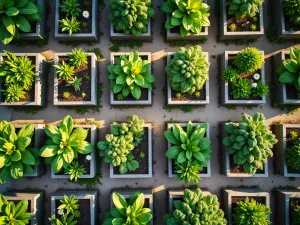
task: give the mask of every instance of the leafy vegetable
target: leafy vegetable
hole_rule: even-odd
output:
[[[65,171],[65,174],[70,175],[70,180],[72,180],[74,179],[75,183],[76,182],[78,178],[82,175],[87,173],[87,172],[83,165],[79,165],[79,162],[77,161],[73,161],[67,168]]]
[[[175,167],[175,172],[177,176],[179,181],[182,181],[182,179],[185,183],[186,184],[190,182],[198,183],[198,182],[200,178],[199,172],[202,171],[203,167],[198,164],[201,164],[197,161],[188,161],[181,164],[176,164]]]
[[[297,139],[293,145],[289,148],[287,148],[286,155],[286,159],[288,166],[295,170],[300,170],[300,139]]]
[[[76,19],[76,17],[72,17],[71,19],[67,18],[65,18],[59,21],[60,23],[60,27],[62,28],[61,31],[64,32],[65,32],[65,31],[69,33],[69,35],[72,35],[72,33],[75,33],[80,31],[81,30],[80,28],[81,22]]]
[[[259,13],[259,7],[263,5],[264,0],[227,0],[227,1],[226,5],[229,6],[228,10],[228,14],[230,15],[234,15],[234,17],[238,19],[243,18],[247,16],[251,18],[256,16],[257,13]]]
[[[295,24],[299,24],[300,22],[300,0],[284,0],[283,5],[284,10],[286,15],[289,16],[291,22]]]

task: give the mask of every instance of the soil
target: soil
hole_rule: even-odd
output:
[[[234,18],[234,15],[228,15],[228,10],[226,10],[227,18],[227,32],[239,32],[243,31],[248,32],[260,31],[260,18],[259,14],[256,15],[257,21],[254,21],[253,18],[247,17],[238,19]],[[233,25],[233,22],[236,26],[236,30],[232,31],[229,28],[232,23]],[[256,30],[251,30],[250,28],[252,24],[256,25]]]
[[[284,14],[285,30],[288,31],[292,32],[296,31],[300,31],[300,24],[294,24],[294,23],[290,21],[289,17],[285,15],[285,12]]]
[[[141,143],[130,152],[133,154],[135,160],[137,160],[139,164],[139,168],[137,170],[133,171],[129,171],[125,174],[147,174],[149,173],[149,169],[148,156],[149,158],[148,149],[148,140],[149,142],[148,135],[149,131],[147,127],[145,127],[144,130],[144,135]],[[113,170],[114,174],[120,174],[119,171],[119,167],[113,167]],[[139,155],[142,151],[145,155],[145,156],[143,159],[139,157]]]
[[[287,128],[286,131],[286,140],[287,148],[288,148],[292,147],[296,139],[300,138],[300,128]],[[295,173],[300,174],[300,171],[298,170],[296,170],[288,166],[288,163],[287,165],[287,169],[289,173]],[[295,132],[299,135],[298,136],[297,138],[292,138],[290,134],[293,130]]]
[[[233,155],[231,153],[230,158],[230,172],[233,173],[245,173],[243,167],[243,165],[238,165],[234,163],[233,159]],[[263,174],[264,172],[264,168],[263,170],[259,169],[257,169],[256,174]]]
[[[80,13],[76,18],[80,23],[81,21],[80,30],[77,32],[72,32],[75,33],[81,33],[79,34],[88,33],[92,33],[92,27],[93,21],[92,19],[94,15],[93,14],[92,1],[81,0],[77,0],[80,5],[81,12]],[[59,19],[61,20],[65,18],[66,18],[66,13],[61,11],[59,8]],[[82,12],[84,11],[88,11],[90,15],[88,19],[86,19],[82,16]],[[87,25],[85,28],[82,24],[82,23],[86,23]],[[60,33],[65,33],[67,32],[62,32],[60,27],[59,32]],[[86,2],[90,3],[87,5],[83,4]],[[69,19],[71,19],[71,16],[69,16]],[[62,2],[62,0],[59,1]],[[97,5],[97,2],[96,3]],[[60,26],[60,23],[59,24]]]
[[[290,197],[288,203],[289,201],[289,225],[293,225],[292,222],[292,213],[297,206],[300,206],[300,198],[292,197]]]
[[[65,102],[73,101],[77,102],[82,101],[90,101],[91,99],[91,68],[92,68],[91,64],[91,60],[92,60],[90,56],[88,56],[88,63],[86,66],[82,66],[79,68],[75,68],[75,72],[73,77],[82,78],[81,82],[80,91],[76,92],[73,86],[65,86],[68,84],[65,80],[59,79],[58,80],[58,101]],[[59,58],[59,62],[65,61],[65,63],[69,63],[70,57],[66,56],[62,56],[60,57]],[[63,95],[64,92],[70,92],[71,96],[67,99],[64,98]],[[81,93],[85,92],[86,96],[82,97]],[[87,78],[89,75],[89,79]]]
[[[80,211],[80,217],[75,220],[77,221],[76,225],[86,225],[91,224],[91,220],[90,201],[89,199],[79,199],[78,204],[79,202],[79,206],[78,210]],[[60,200],[56,200],[55,203],[57,209],[61,204]],[[62,217],[61,216],[57,214],[57,210],[56,209],[56,213],[55,217],[58,218]]]

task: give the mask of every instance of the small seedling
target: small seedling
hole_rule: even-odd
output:
[[[117,97],[118,100],[120,101],[124,100],[124,96],[122,94],[118,94]]]
[[[87,22],[82,22],[82,25],[85,29],[87,26]]]
[[[143,159],[145,158],[145,153],[144,152],[140,152],[139,155],[140,158]]]
[[[230,31],[236,31],[236,29],[237,27],[235,23],[232,23],[229,27]]]
[[[176,94],[176,98],[180,99],[182,97],[182,93],[178,92]]]
[[[86,79],[84,80],[90,81],[90,79],[91,79],[89,74],[87,74],[89,73],[85,74],[84,78]]]
[[[201,94],[200,91],[197,91],[194,93],[195,97],[198,97],[196,98],[200,97]]]
[[[67,91],[65,92],[63,92],[63,96],[65,99],[69,99],[71,97],[71,93]]]
[[[250,27],[251,31],[253,31],[257,30],[257,26],[254,24],[253,23]]]
[[[81,95],[83,98],[87,95],[86,94],[85,92],[82,92]]]
[[[255,23],[256,21],[257,23],[258,19],[257,17],[253,17],[252,19]]]
[[[296,139],[298,136],[297,132],[293,131],[290,132],[290,137],[294,139]]]

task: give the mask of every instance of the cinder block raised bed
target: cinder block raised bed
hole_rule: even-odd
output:
[[[45,72],[44,74],[45,68],[45,57],[38,53],[13,53],[14,55],[19,56],[26,56],[33,60],[33,62],[35,65],[35,71],[38,75],[35,79],[35,81],[32,87],[34,90],[32,94],[30,94],[30,99],[26,101],[13,102],[9,103],[5,102],[5,99],[3,95],[0,95],[0,105],[5,106],[15,107],[38,106],[44,106],[45,104],[45,94],[46,86],[45,81],[47,80],[44,78]],[[7,56],[3,53],[0,53],[0,61],[4,61],[2,60]],[[0,92],[4,87],[4,86],[1,82],[0,87]]]
[[[171,177],[177,177],[175,172],[174,171],[175,166],[174,164],[174,160],[168,158],[168,176]],[[203,169],[200,173],[200,178],[205,177],[211,177],[211,161],[209,161],[208,164],[208,166],[203,168]],[[209,125],[208,123],[193,123],[193,127],[197,126],[201,124],[205,124],[207,127],[206,133],[205,136],[206,137],[209,139],[210,138],[210,134]],[[186,128],[188,124],[186,123],[175,123],[176,124],[182,127]],[[167,129],[170,130],[172,129],[174,123],[170,123],[167,124]],[[172,147],[172,145],[169,141],[168,144],[168,149]]]
[[[42,225],[44,224],[43,219],[43,209],[44,205],[43,198],[43,192],[32,192],[28,193],[24,192],[18,192],[20,191],[16,192],[7,192],[3,194],[6,198],[8,201],[12,201],[16,203],[22,200],[27,200],[29,204],[28,205],[28,212],[32,213],[33,215],[29,222],[29,225]]]
[[[86,161],[83,159],[79,159],[79,161],[81,161],[85,163],[89,163],[89,165],[87,171],[87,172],[89,172],[78,177],[81,178],[92,178],[95,176],[96,172],[96,153],[97,155],[95,146],[96,144],[97,129],[96,125],[74,125],[74,129],[79,127],[90,130],[89,131],[89,136],[88,134],[89,140],[85,140],[88,141],[92,146],[92,151],[90,154],[92,158],[90,161]],[[52,167],[51,170],[51,178],[65,179],[69,179],[70,177],[70,175],[66,175],[62,172],[58,173],[60,174],[56,174],[52,171]],[[86,155],[78,154],[81,155],[85,158]]]
[[[138,100],[131,96],[131,94],[126,98],[123,100],[118,100],[116,95],[112,92],[114,91],[110,89],[110,104],[115,106],[122,105],[152,105],[152,91],[148,89],[143,89],[141,90],[142,92],[141,98]],[[139,52],[139,56],[144,60],[148,60],[151,64],[149,67],[149,73],[153,72],[152,71],[151,53],[149,52]],[[111,64],[115,64],[116,59],[122,55],[128,55],[131,53],[129,52],[119,52],[117,53],[113,52],[110,57],[111,59]],[[144,96],[143,94],[144,92]]]
[[[70,196],[74,195],[76,199],[80,200],[79,201],[79,206],[78,210],[80,211],[80,217],[76,219],[77,223],[75,224],[80,225],[95,225],[98,223],[96,222],[97,216],[97,191],[95,190],[91,190],[87,191],[83,190],[81,191],[59,191],[55,193],[51,196],[51,216],[52,218],[56,218],[57,214],[57,208],[60,204],[60,200],[64,199],[64,195]]]
[[[174,93],[172,95],[172,89],[169,82],[168,76],[166,74],[167,78],[167,97],[168,99],[167,104],[170,105],[205,105],[209,104],[209,76],[203,87],[200,91],[200,93],[204,92],[204,96],[205,95],[203,100],[196,100],[190,99],[178,101],[176,100],[172,100],[172,98],[175,98]],[[169,64],[171,60],[173,55],[175,55],[175,52],[169,52],[167,58],[167,64]],[[207,61],[209,60],[209,56],[208,52],[204,52],[204,53],[206,56]],[[202,94],[201,95],[202,97]]]
[[[266,102],[266,96],[261,97],[260,99],[254,100],[249,99],[247,100],[238,100],[232,99],[234,98],[230,96],[229,83],[221,78],[221,91],[220,95],[222,105],[254,105],[265,104]],[[226,52],[222,55],[221,62],[221,75],[228,67],[228,60],[230,55],[236,55],[241,51],[224,51]],[[260,74],[262,83],[265,84],[265,66],[263,63]],[[264,59],[264,51],[260,51],[261,54]]]
[[[97,0],[86,1],[92,3],[91,10],[89,11],[91,20],[86,20],[87,24],[91,24],[91,28],[89,32],[81,33],[72,33],[70,36],[68,32],[61,32],[60,23],[58,22],[64,18],[60,18],[60,9],[59,7],[60,3],[64,0],[56,0],[55,3],[55,38],[60,41],[74,41],[78,40],[79,41],[97,41],[98,39],[98,4]],[[79,15],[82,17],[82,14]]]
[[[250,199],[254,199],[258,202],[265,205],[270,208],[270,198],[269,193],[263,191],[259,189],[254,188],[248,189],[241,189],[238,188],[234,189],[225,189],[223,190],[224,210],[228,224],[229,225],[233,225],[233,219],[232,217],[236,203],[242,199],[240,198],[244,198],[248,197]]]
[[[298,124],[280,124],[275,126],[274,125],[276,138],[278,139],[278,143],[275,145],[276,157],[276,172],[281,175],[287,177],[300,177],[300,171],[297,171],[293,169],[288,166],[286,160],[286,156],[287,148],[292,146],[294,141],[289,139],[289,131],[295,131],[299,130],[300,132],[300,125]]]
[[[85,101],[63,101],[59,100],[59,81],[58,76],[56,72],[56,68],[54,66],[54,95],[53,104],[59,106],[77,106],[75,105],[84,106],[90,106],[97,105],[97,61],[95,53],[87,53],[89,59],[90,58],[91,59],[90,63],[91,69],[90,80],[90,84],[91,90],[90,99]],[[59,61],[59,57],[63,57],[68,55],[72,53],[56,53],[54,57],[54,65],[56,65]]]
[[[250,174],[242,172],[243,170],[243,166],[234,164],[233,160],[233,156],[228,153],[228,150],[226,146],[225,146],[221,143],[222,163],[222,173],[228,177],[237,178],[237,177],[248,178],[259,178],[268,177],[268,162],[265,163],[264,166],[263,170],[259,170],[254,174]],[[222,139],[227,136],[227,132],[225,130],[225,124],[228,124],[226,123],[221,123],[221,128],[222,136],[221,134]]]
[[[118,172],[118,168],[114,167],[110,164],[110,178],[151,178],[153,173],[152,170],[152,124],[150,123],[145,123],[144,126],[145,133],[142,142],[133,150],[131,152],[137,151],[143,149],[143,147],[147,148],[147,153],[145,153],[145,159],[139,159],[143,161],[139,162],[140,168],[139,167],[136,171],[125,173],[127,174],[121,174]],[[144,165],[144,163],[147,163],[147,172],[144,171],[144,168],[141,168],[141,164]],[[140,160],[136,158],[137,162],[138,161]],[[112,129],[112,124],[111,127]]]
[[[110,36],[112,40],[138,40],[147,41],[151,41],[152,37],[151,30],[151,20],[150,20],[147,27],[147,31],[146,33],[142,33],[141,36],[128,35],[120,31],[115,30],[113,25],[111,21],[110,23]]]
[[[263,14],[263,6],[259,6],[259,15],[257,15],[259,22],[259,30],[257,31],[228,31],[227,28],[228,27],[227,22],[228,18],[227,17],[227,13],[226,0],[220,0],[220,40],[227,40],[246,39],[257,39],[260,37],[264,35],[264,31]]]

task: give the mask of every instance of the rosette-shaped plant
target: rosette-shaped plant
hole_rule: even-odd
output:
[[[207,60],[206,56],[203,52],[201,46],[195,46],[188,49],[182,48],[177,52],[175,54],[173,58],[170,62],[166,67],[165,70],[168,76],[171,87],[174,90],[183,93],[187,93],[191,95],[200,90],[203,86],[208,78],[208,75],[210,63]]]
[[[133,51],[128,55],[121,55],[118,59],[114,65],[109,65],[108,68],[109,74],[109,78],[111,81],[111,88],[115,94],[122,93],[123,97],[127,97],[131,93],[134,98],[139,99],[141,96],[141,88],[144,88],[152,90],[152,84],[155,80],[154,76],[148,71],[150,64],[147,60],[142,60],[137,51]]]
[[[208,224],[221,225],[225,225],[228,223],[224,217],[224,212],[220,209],[220,205],[218,199],[216,195],[210,195],[204,196],[203,192],[198,188],[194,192],[188,189],[187,188],[184,192],[183,200],[174,200],[174,210],[172,214],[166,214],[164,217],[164,223],[167,225],[193,225]]]
[[[175,172],[177,176],[179,181],[182,181],[182,179],[185,183],[186,184],[190,182],[198,183],[198,181],[200,178],[199,172],[204,168],[198,164],[200,163],[197,161],[187,161],[187,162],[180,164],[176,164],[175,167]]]
[[[263,169],[263,165],[267,160],[268,157],[273,157],[272,146],[277,143],[277,140],[270,130],[268,126],[265,121],[265,117],[260,113],[256,113],[252,118],[250,115],[244,114],[242,117],[242,122],[238,123],[229,123],[225,125],[225,129],[228,134],[222,141],[223,145],[227,147],[228,154],[233,154],[233,160],[235,164],[239,165],[243,165],[243,168],[246,173],[255,174],[257,169]]]
[[[290,20],[291,21],[295,24],[299,24],[300,22],[300,0],[284,0],[283,7],[287,16],[289,16]]]
[[[112,23],[114,27],[117,31],[123,31],[125,34],[130,35],[139,36],[143,33],[147,32],[148,24],[151,18],[154,14],[154,10],[155,9],[151,8],[152,4],[151,0],[110,0],[109,6],[111,11],[109,15],[109,19]]]
[[[201,33],[202,27],[206,27],[210,26],[209,16],[210,14],[209,12],[210,8],[207,4],[202,1],[204,0],[167,0],[161,5],[162,10],[170,15],[165,24],[165,29],[171,29],[175,27],[180,27],[180,32],[182,36],[188,36],[191,32],[197,34]]]
[[[251,17],[255,17],[258,12],[259,14],[259,7],[263,4],[264,0],[227,0],[227,5],[229,5],[228,12],[229,15],[234,15],[235,18],[240,19],[238,18],[243,18],[247,16],[253,18]]]

